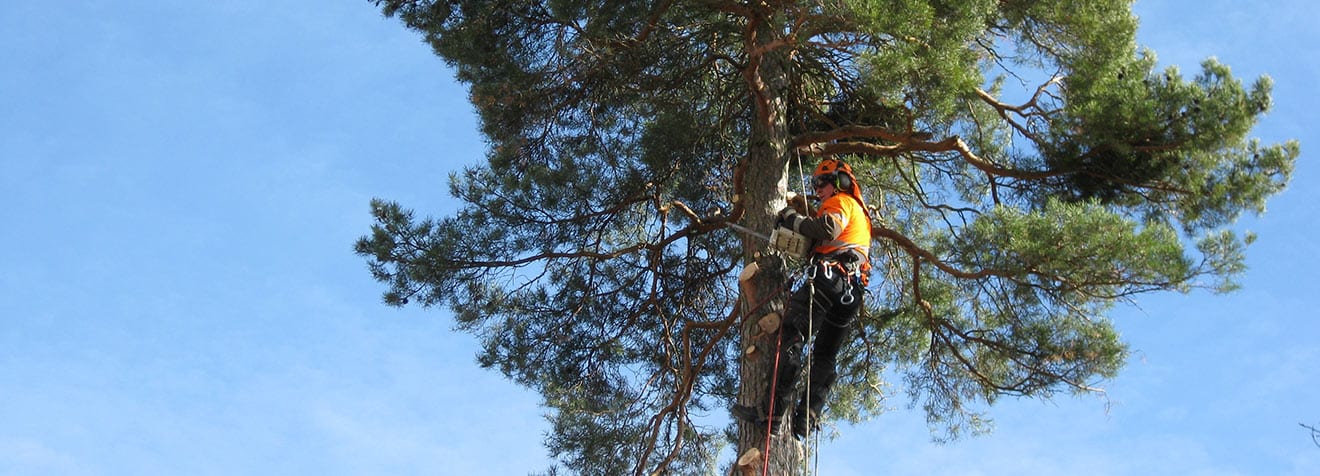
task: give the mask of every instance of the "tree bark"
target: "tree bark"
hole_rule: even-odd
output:
[[[787,103],[783,95],[788,85],[783,57],[770,50],[752,62],[758,66],[747,78],[754,90],[753,97],[757,113],[752,125],[748,156],[744,165],[744,188],[739,198],[745,208],[744,225],[757,230],[771,230],[778,211],[787,205],[786,199],[790,158],[789,135],[787,124]],[[764,409],[768,404],[767,391],[773,379],[780,332],[763,332],[757,324],[766,314],[784,312],[786,300],[790,293],[787,269],[779,256],[764,253],[766,243],[751,237],[744,239],[744,263],[757,263],[759,271],[749,279],[740,296],[743,319],[741,330],[742,348],[740,375],[739,404]],[[738,455],[747,455],[751,449],[759,449],[762,462],[756,463],[754,474],[782,476],[799,474],[803,457],[803,445],[792,436],[785,417],[783,428],[775,429],[767,440],[767,425],[738,421]],[[791,408],[786,408],[783,414],[791,416]]]

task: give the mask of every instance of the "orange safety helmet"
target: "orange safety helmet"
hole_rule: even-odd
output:
[[[838,191],[846,193],[856,198],[861,199],[861,192],[851,168],[848,164],[840,160],[834,159],[825,159],[819,164],[812,177],[813,185],[820,181],[827,181],[833,185]]]

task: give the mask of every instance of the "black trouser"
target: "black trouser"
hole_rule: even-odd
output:
[[[808,406],[815,414],[819,414],[837,376],[836,361],[841,347],[849,336],[852,322],[860,312],[864,287],[854,275],[848,274],[837,264],[815,262],[807,280],[791,297],[783,322],[777,382],[773,382],[773,416],[780,417],[786,411],[794,392],[802,366],[803,348],[810,333],[815,332],[808,386],[798,406],[800,412]]]

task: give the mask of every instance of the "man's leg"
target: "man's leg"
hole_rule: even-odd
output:
[[[837,278],[828,288],[834,295],[831,300],[834,304],[828,312],[822,312],[814,324],[816,335],[812,347],[812,354],[808,387],[795,410],[793,422],[793,432],[800,437],[804,436],[808,428],[815,426],[837,377],[837,357],[843,345],[850,336],[851,326],[861,308],[861,288],[857,285],[848,286],[847,276]],[[839,304],[845,294],[850,294],[852,298],[848,304]]]
[[[809,326],[809,316],[825,311],[820,305],[810,311],[812,286],[804,285],[790,297],[781,327],[781,333],[778,354],[778,371],[767,381],[764,396],[760,403],[754,406],[734,405],[733,414],[737,417],[748,421],[765,422],[767,418],[777,421],[785,414],[792,403],[796,385],[803,365],[803,351]]]

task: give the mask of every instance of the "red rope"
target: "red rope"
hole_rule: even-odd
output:
[[[778,376],[778,370],[780,359],[783,327],[781,323],[777,336],[775,355],[769,398],[767,421],[766,443],[763,461],[763,476],[768,476],[768,468],[773,431],[773,427],[775,423],[773,418],[774,412],[775,398]]]

